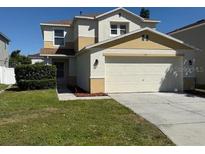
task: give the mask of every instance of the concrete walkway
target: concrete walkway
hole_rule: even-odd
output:
[[[110,94],[111,97],[120,103],[126,106],[149,121],[157,126],[161,130],[177,145],[205,145],[205,98],[201,98],[193,95],[182,94],[166,93],[128,93],[126,94]]]
[[[61,88],[57,89],[58,100],[59,99],[61,101],[76,100],[87,100],[102,99],[112,99],[108,96],[102,96],[86,97],[76,97],[69,89],[65,88]]]

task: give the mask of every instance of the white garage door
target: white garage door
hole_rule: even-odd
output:
[[[183,91],[183,74],[182,69],[183,63],[182,57],[106,57],[105,80],[105,91],[109,93],[118,92],[148,92],[169,91]]]

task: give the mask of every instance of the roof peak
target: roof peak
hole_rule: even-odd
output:
[[[10,42],[10,40],[6,35],[1,32],[0,31],[0,35],[8,42]]]
[[[97,12],[89,13],[85,13],[85,15],[82,11],[82,14],[74,16],[74,19],[77,18],[95,19],[99,18],[100,17],[116,11],[120,10],[120,9],[127,12],[128,13],[129,13],[139,18],[144,22],[159,22],[159,21],[151,19],[144,18],[140,16],[139,15],[132,12],[122,7],[118,7],[118,8],[113,9],[109,11],[102,13],[95,13]],[[68,26],[72,25],[73,20],[65,19],[67,20],[57,20],[45,22],[42,23],[42,25],[45,24],[43,25],[51,24],[60,25],[64,25]]]

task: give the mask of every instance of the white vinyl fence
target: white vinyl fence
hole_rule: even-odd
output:
[[[14,68],[9,68],[1,66],[0,67],[0,83],[3,84],[15,84],[16,83],[15,76]]]

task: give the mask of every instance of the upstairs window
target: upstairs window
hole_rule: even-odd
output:
[[[118,23],[119,24],[111,24],[110,27],[110,31],[111,29],[110,35],[114,36],[113,35],[115,36],[122,35],[127,33],[127,25],[126,24],[122,24]]]
[[[64,34],[64,30],[60,30],[58,29],[59,30],[54,30],[54,45],[64,46],[64,36],[65,38]]]
[[[120,33],[121,35],[126,34],[126,25],[120,25]]]
[[[111,27],[111,35],[117,35],[117,25],[116,24],[112,24]]]

